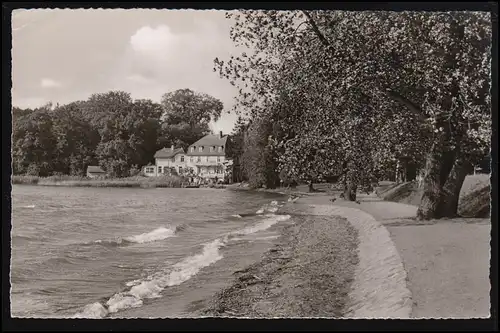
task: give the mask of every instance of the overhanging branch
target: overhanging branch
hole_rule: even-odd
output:
[[[423,119],[426,119],[422,112],[421,108],[400,94],[395,91],[391,89],[385,89],[388,96],[392,99],[404,105],[413,113],[417,115]],[[311,26],[314,32],[321,42],[327,49],[331,49],[332,45],[325,36],[319,29],[315,21],[307,11],[303,10],[302,12],[306,17],[308,22]]]
[[[392,99],[404,105],[413,113],[419,116],[423,119],[425,119],[425,118],[420,107],[419,107],[415,104],[397,92],[393,90],[387,88],[386,91],[387,95]]]
[[[326,39],[326,38],[321,32],[315,22],[311,16],[308,12],[303,10],[302,12],[306,17],[314,32],[324,46],[328,47],[327,48],[331,46],[330,42]]]

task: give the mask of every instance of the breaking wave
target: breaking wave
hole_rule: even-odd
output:
[[[288,220],[292,216],[288,215],[266,215],[266,218],[262,220],[258,223],[256,225],[250,226],[234,233],[232,233],[232,235],[243,236],[241,235],[246,235],[254,233],[265,230],[269,228],[276,223]]]
[[[267,213],[276,213],[280,207],[282,207],[283,206],[279,204],[278,201],[273,201],[269,204],[267,204],[260,208],[256,213],[257,215],[261,215]]]
[[[97,240],[87,244],[89,245],[98,244],[110,246],[117,246],[124,245],[132,243],[136,243],[141,244],[159,241],[175,236],[177,232],[183,231],[186,227],[183,225],[179,225],[178,227],[172,228],[161,227],[149,232],[131,236],[122,238],[119,238],[115,240]]]
[[[84,307],[82,311],[73,316],[75,318],[104,318],[109,314],[128,309],[142,306],[145,299],[149,299],[161,297],[161,293],[165,288],[181,284],[194,276],[203,268],[211,265],[223,258],[220,249],[227,245],[236,236],[248,235],[260,231],[266,230],[276,223],[290,219],[290,215],[278,215],[268,214],[260,221],[254,225],[233,233],[229,233],[208,243],[204,244],[201,252],[185,259],[164,270],[156,272],[145,279],[139,279],[127,282],[127,290],[115,294],[106,301],[102,303],[98,302],[90,304]],[[166,230],[158,231],[160,228],[153,232],[132,237],[136,242],[156,239],[161,235],[166,236],[171,234]]]
[[[82,312],[74,316],[76,318],[102,318],[109,314],[130,308],[142,306],[144,299],[160,297],[160,292],[167,287],[178,285],[188,280],[202,269],[214,263],[223,257],[219,250],[225,244],[224,239],[219,238],[209,243],[204,245],[202,252],[193,256],[189,257],[178,263],[172,266],[168,272],[164,271],[158,272],[144,280],[136,280],[128,282],[129,290],[115,294],[103,304],[98,302],[85,306]]]

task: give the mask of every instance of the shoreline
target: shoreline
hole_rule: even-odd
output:
[[[290,202],[280,209],[278,213],[291,215],[295,223],[285,227],[275,246],[263,255],[261,260],[240,271],[234,272],[235,278],[228,287],[220,291],[208,300],[206,308],[198,311],[199,316],[218,317],[263,318],[410,318],[412,309],[412,295],[407,286],[407,275],[400,256],[386,228],[368,214],[358,209],[325,204],[327,200],[324,192],[322,198],[315,196],[301,197],[296,203]]]
[[[349,302],[348,294],[354,279],[355,269],[358,259],[356,248],[358,244],[357,232],[346,219],[334,216],[314,216],[312,210],[304,211],[294,216],[294,209],[290,203],[281,213],[291,215],[293,223],[285,226],[274,247],[265,253],[260,261],[254,263],[242,270],[234,272],[235,279],[230,285],[220,291],[208,300],[207,307],[198,311],[198,315],[205,317],[282,318],[299,317],[321,317],[340,318],[344,316]]]

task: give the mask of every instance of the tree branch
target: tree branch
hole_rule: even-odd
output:
[[[320,40],[323,45],[327,47],[327,48],[331,46],[330,42],[326,39],[326,38],[320,31],[318,27],[315,22],[311,16],[307,11],[303,10],[302,11],[302,12],[306,17],[313,30],[317,36]]]
[[[412,112],[416,114],[425,119],[421,109],[416,105],[397,92],[390,89],[386,89],[387,95],[394,100],[404,105]],[[306,17],[314,32],[324,46],[331,49],[331,44],[321,32],[313,19],[310,14],[306,11],[302,9],[302,12]]]
[[[425,119],[425,118],[420,107],[419,107],[415,104],[397,92],[391,89],[387,88],[386,91],[387,95],[395,101],[396,101],[404,105],[413,113]]]

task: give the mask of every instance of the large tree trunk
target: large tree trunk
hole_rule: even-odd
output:
[[[417,219],[426,220],[436,218],[436,214],[441,196],[442,186],[441,179],[442,163],[443,163],[442,159],[444,154],[442,141],[438,141],[433,144],[427,158],[423,183],[423,192],[421,202],[417,211]]]
[[[310,193],[315,192],[315,190],[313,186],[313,183],[314,182],[310,181],[308,183],[308,190]]]
[[[417,169],[415,164],[411,162],[410,162],[406,164],[405,171],[405,181],[412,181],[416,180],[417,174]]]
[[[343,166],[344,178],[343,182],[344,184],[344,189],[342,195],[345,200],[352,201],[356,201],[357,186],[356,177],[356,171],[353,170],[355,164],[351,161],[347,162],[344,162]]]
[[[356,201],[357,186],[352,182],[348,181],[344,184],[344,189],[343,196],[345,200],[352,201]]]
[[[461,155],[456,158],[451,171],[442,190],[439,204],[437,210],[437,218],[444,217],[452,218],[457,216],[459,198],[461,189],[466,176],[472,171],[473,167],[472,164],[463,156]]]

